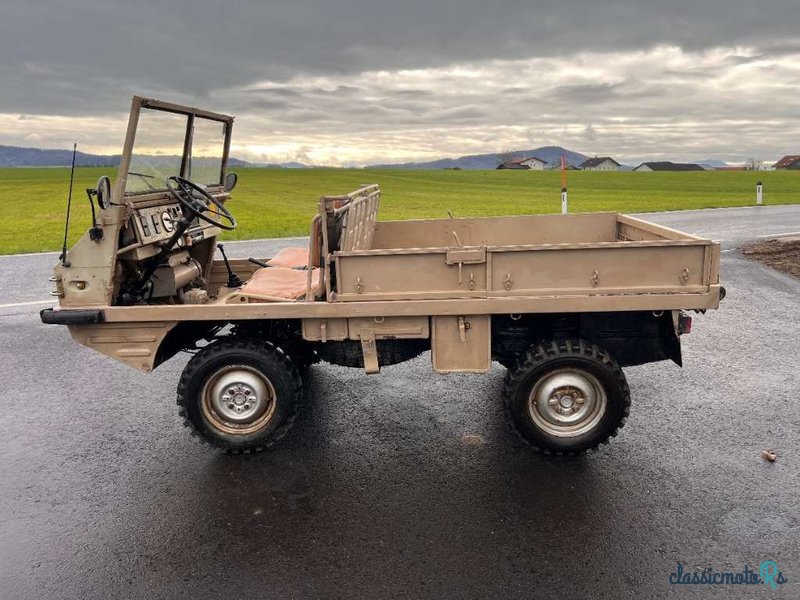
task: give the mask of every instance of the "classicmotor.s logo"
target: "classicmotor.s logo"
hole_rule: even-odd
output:
[[[772,560],[764,560],[759,564],[758,569],[752,570],[747,563],[741,571],[724,571],[716,570],[712,567],[707,567],[702,570],[686,571],[682,564],[678,562],[676,570],[669,575],[669,583],[673,585],[768,585],[774,590],[789,581],[780,570],[776,561]]]

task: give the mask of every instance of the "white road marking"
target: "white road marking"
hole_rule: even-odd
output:
[[[58,300],[53,299],[51,300],[45,300],[24,302],[18,303],[4,304],[0,304],[0,309],[11,308],[26,306],[38,305],[49,304],[55,304]]]
[[[0,255],[0,257],[6,258],[9,257],[19,257],[42,256],[47,256],[49,255],[56,256],[60,255],[60,252],[52,251],[54,252],[43,252],[23,253],[3,255]]]
[[[231,245],[235,246],[240,244],[257,243],[269,243],[287,241],[307,241],[309,236],[294,236],[292,237],[270,238],[265,238],[246,240],[219,240],[224,246]],[[29,253],[7,254],[0,254],[0,258],[12,258],[38,256],[59,256],[60,252],[55,251],[51,252],[37,252]]]
[[[778,233],[766,235],[760,235],[756,237],[758,238],[772,238],[779,237],[796,236],[800,235],[800,231],[794,231],[796,232]]]

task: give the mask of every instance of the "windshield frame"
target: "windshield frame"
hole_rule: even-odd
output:
[[[134,96],[132,102],[125,142],[120,161],[117,184],[125,197],[134,197],[162,193],[167,191],[163,184],[154,190],[136,191],[126,191],[127,182],[135,145],[137,127],[142,110],[150,110],[159,111],[181,115],[187,117],[187,125],[184,135],[180,171],[179,175],[187,178],[192,150],[192,136],[195,118],[200,118],[224,124],[224,138],[219,183],[207,187],[214,189],[223,187],[227,168],[234,117],[218,113],[144,97]]]

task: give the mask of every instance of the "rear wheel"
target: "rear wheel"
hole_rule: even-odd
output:
[[[287,434],[293,423],[300,403],[302,382],[297,370],[287,355],[270,343],[234,339],[217,341],[205,348],[191,359],[184,370],[178,387],[177,402],[186,425],[205,442],[231,453],[256,452],[272,446]]]
[[[510,369],[506,378],[505,391],[506,406],[513,425],[522,438],[536,450],[545,454],[572,455],[596,448],[615,436],[629,414],[630,392],[622,370],[606,351],[583,340],[559,340],[534,346]]]

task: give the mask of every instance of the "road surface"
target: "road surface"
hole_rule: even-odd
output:
[[[0,310],[0,383],[4,392],[0,432],[0,598],[512,598],[516,597],[609,598],[751,598],[772,596],[772,589],[748,586],[671,586],[668,577],[677,567],[736,571],[774,559],[787,579],[780,596],[800,598],[800,404],[800,322],[798,301],[800,282],[744,259],[735,249],[747,240],[800,230],[800,206],[664,213],[645,215],[649,220],[723,241],[722,272],[728,296],[720,310],[695,316],[693,333],[684,339],[684,369],[665,363],[626,369],[633,396],[631,417],[619,436],[599,452],[572,460],[541,458],[521,446],[505,423],[499,395],[505,370],[496,365],[488,375],[437,375],[431,371],[428,354],[369,378],[354,370],[324,365],[312,367],[305,410],[291,433],[276,450],[247,458],[221,455],[191,439],[176,413],[174,388],[186,359],[178,357],[146,376],[72,343],[65,328],[39,324],[36,312],[46,304],[53,255],[0,257],[4,296]],[[285,241],[230,244],[231,255],[268,254]],[[758,457],[765,448],[778,452],[773,464]]]

